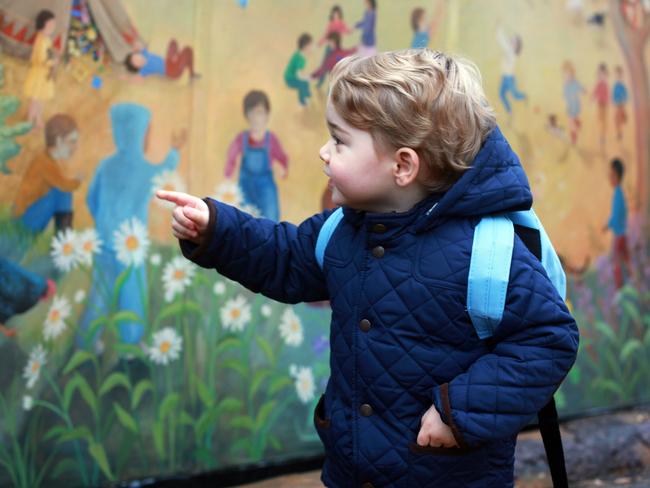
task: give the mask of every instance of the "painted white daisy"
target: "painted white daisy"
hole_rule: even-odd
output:
[[[221,319],[224,329],[235,331],[242,331],[251,318],[251,308],[244,296],[239,295],[233,299],[227,301],[220,311]]]
[[[281,336],[287,345],[294,346],[299,346],[303,341],[303,328],[300,320],[291,307],[287,307],[283,313],[281,318],[280,331]]]
[[[261,315],[266,318],[270,317],[272,313],[272,309],[270,305],[268,304],[263,304],[260,309]]]
[[[146,257],[150,243],[147,233],[147,230],[140,220],[135,217],[125,220],[114,233],[114,248],[117,254],[117,259],[126,266],[140,266]]]
[[[74,296],[74,302],[78,304],[82,303],[86,297],[86,293],[85,290],[81,289],[78,289]]]
[[[161,260],[161,255],[157,253],[156,253],[152,255],[151,254],[150,261],[151,265],[155,266],[159,266],[161,264],[162,258]]]
[[[27,381],[26,388],[31,389],[39,378],[41,370],[46,361],[46,354],[43,346],[39,344],[40,345],[35,346],[30,353],[28,361],[23,372],[23,376]]]
[[[33,398],[29,395],[24,395],[22,401],[22,406],[25,411],[30,411],[33,406]]]
[[[215,190],[215,199],[230,205],[239,207],[243,202],[243,196],[240,188],[238,184],[234,182],[230,181],[225,181],[220,183]]]
[[[79,256],[77,250],[77,244],[78,236],[73,230],[68,228],[57,233],[52,240],[50,253],[53,259],[56,268],[61,271],[67,272],[74,268],[79,262]]]
[[[214,284],[213,291],[217,296],[222,295],[225,293],[226,289],[225,283],[222,281],[218,281]]]
[[[295,365],[291,365],[290,370],[290,374],[294,377],[296,392],[301,402],[305,404],[309,402],[314,398],[315,390],[315,383],[312,370],[310,367],[296,367]]]
[[[190,284],[195,272],[195,269],[191,262],[181,256],[177,256],[165,265],[162,276],[162,280],[165,291],[165,300],[170,303],[176,295],[182,293]]]
[[[177,171],[164,171],[163,172],[155,176],[152,181],[152,198],[155,193],[158,190],[186,192],[187,186]],[[155,201],[160,205],[166,208],[174,208],[176,204],[155,197]]]
[[[77,250],[79,263],[90,266],[92,264],[93,256],[99,252],[102,244],[103,244],[94,228],[88,228],[79,233],[77,241]]]
[[[54,339],[60,335],[65,330],[66,326],[65,319],[69,317],[71,312],[69,300],[62,296],[55,296],[50,307],[44,322],[44,336],[46,340]]]
[[[157,364],[165,365],[174,360],[178,359],[182,348],[182,339],[172,327],[166,327],[153,334],[153,345],[146,349],[147,350],[150,360]]]

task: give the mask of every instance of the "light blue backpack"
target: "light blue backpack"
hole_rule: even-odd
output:
[[[515,233],[519,236],[528,249],[540,260],[549,278],[562,298],[566,299],[566,277],[559,259],[546,232],[535,212],[531,210],[521,211],[483,217],[475,228],[468,281],[467,302],[467,310],[473,325],[480,339],[490,339],[502,319],[509,280]],[[542,436],[554,485],[556,488],[568,486],[564,457],[554,399],[552,396],[550,401],[538,414],[539,426]],[[317,261],[322,270],[325,250],[343,216],[342,208],[338,207],[325,221],[318,235],[315,251]]]

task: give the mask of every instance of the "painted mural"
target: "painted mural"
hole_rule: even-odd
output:
[[[169,229],[170,209],[152,196],[156,189],[174,189],[217,198],[269,219],[298,222],[332,205],[317,151],[328,136],[324,116],[329,71],[344,56],[410,47],[439,49],[463,54],[477,63],[501,128],[521,158],[534,192],[536,209],[562,259],[568,278],[568,301],[582,331],[578,361],[555,397],[563,415],[650,400],[650,266],[649,239],[650,123],[647,43],[650,32],[650,0],[501,0],[497,2],[420,0],[309,0],[0,0],[0,457],[0,486],[96,486],[114,481],[206,471],[261,461],[277,462],[322,452],[312,421],[313,408],[328,379],[329,317],[327,303],[289,305],[273,302],[184,259]]]

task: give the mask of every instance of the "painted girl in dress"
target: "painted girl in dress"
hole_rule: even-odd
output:
[[[54,97],[54,70],[58,61],[51,38],[56,28],[56,22],[54,14],[48,10],[41,10],[36,19],[36,28],[37,32],[30,60],[31,65],[23,88],[24,96],[29,99],[28,120],[36,127],[40,129],[44,126],[43,119],[43,106],[45,101],[50,100]]]

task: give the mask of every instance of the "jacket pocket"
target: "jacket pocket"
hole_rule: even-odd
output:
[[[426,446],[420,446],[415,442],[409,442],[408,486],[448,486],[451,480],[456,480],[458,486],[464,486],[469,483],[479,483],[489,475],[489,469],[487,457],[487,450],[482,447],[474,448],[446,448]]]
[[[314,423],[317,428],[329,428],[331,423],[331,419],[326,418],[325,409],[325,395],[322,393],[319,399],[314,410]]]
[[[319,436],[325,448],[327,449],[330,432],[331,419],[326,416],[325,407],[325,395],[321,394],[314,410],[313,418],[313,422]]]

